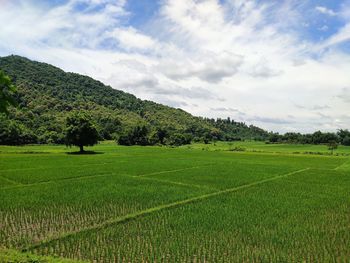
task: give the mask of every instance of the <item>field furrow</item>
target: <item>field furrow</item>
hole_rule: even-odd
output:
[[[56,146],[0,147],[0,247],[8,250],[23,249],[35,254],[99,262],[281,262],[289,261],[302,262],[347,262],[350,258],[349,245],[350,235],[350,209],[348,200],[350,186],[349,159],[344,156],[282,153],[214,151],[185,148],[147,147],[119,147],[112,144],[105,144],[94,147],[96,154],[79,155],[67,153],[67,148]]]
[[[304,177],[308,177],[311,170],[304,170],[295,172],[293,176],[285,176],[251,184],[250,186],[238,188],[242,191],[229,190],[207,195],[202,202],[192,202],[187,205],[176,206],[171,209],[158,208],[135,220],[120,222],[98,229],[78,233],[34,247],[31,251],[39,254],[58,253],[70,258],[83,259],[99,262],[176,262],[287,262],[291,260],[295,262],[346,262],[350,255],[350,207],[348,201],[349,188],[343,184],[342,179],[333,182],[331,178],[338,175],[328,176],[323,173],[324,181],[327,176],[331,188],[327,184],[311,185],[302,182]]]
[[[166,209],[174,208],[179,206],[188,204],[196,202],[213,197],[230,193],[245,189],[262,184],[283,178],[309,170],[309,168],[299,170],[285,174],[277,176],[254,182],[236,187],[201,195],[183,200],[178,201],[171,203],[157,206],[133,213],[120,217],[108,220],[100,224],[75,231],[64,233],[61,236],[52,238],[53,239],[44,240],[27,248],[24,248],[24,250],[31,250],[51,242],[73,236],[77,234],[85,232],[89,232],[93,230],[104,228],[110,225],[122,223],[153,213]]]

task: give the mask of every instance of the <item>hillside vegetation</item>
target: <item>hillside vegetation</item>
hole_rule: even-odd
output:
[[[0,144],[50,143],[64,143],[64,130],[66,118],[70,112],[78,110],[88,112],[96,124],[101,140],[108,139],[118,139],[123,144],[155,144],[159,143],[179,145],[194,141],[257,139],[264,139],[268,138],[268,133],[262,129],[227,119],[223,120],[206,119],[194,116],[180,109],[173,108],[149,101],[139,99],[132,95],[105,85],[89,77],[73,73],[68,73],[51,65],[32,61],[26,58],[15,56],[0,57],[0,69],[10,76],[18,91],[17,94],[18,108],[10,108],[9,117],[1,116],[0,133]],[[132,141],[132,136],[142,137]]]

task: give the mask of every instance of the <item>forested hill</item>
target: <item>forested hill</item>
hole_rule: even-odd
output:
[[[196,141],[250,139],[266,139],[269,133],[256,127],[233,121],[229,119],[221,120],[206,119],[194,116],[180,109],[176,109],[149,101],[143,101],[130,94],[112,88],[89,77],[73,73],[67,73],[60,69],[49,64],[36,62],[19,56],[0,57],[0,69],[10,76],[18,91],[17,96],[18,108],[11,108],[9,117],[0,116],[0,144],[40,143],[63,143],[65,119],[70,112],[76,110],[83,110],[89,112],[97,126],[101,139],[119,139],[122,144],[152,144],[161,142],[171,144],[181,144],[192,140]],[[144,137],[141,141],[133,140],[132,136]]]

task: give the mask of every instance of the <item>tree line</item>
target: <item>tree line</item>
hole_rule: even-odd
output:
[[[336,143],[341,144],[345,146],[350,146],[350,131],[346,129],[340,129],[337,133],[325,132],[317,131],[311,134],[307,134],[295,133],[291,132],[281,135],[277,133],[271,133],[269,140],[270,143],[279,143],[302,144],[325,144]]]

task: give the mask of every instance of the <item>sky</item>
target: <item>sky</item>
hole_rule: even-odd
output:
[[[227,118],[253,124],[268,130],[282,133],[293,132],[335,131],[341,129],[350,128],[350,0],[187,0],[0,0],[0,56],[15,54],[55,65],[67,71],[88,75],[113,87],[133,94],[140,98],[154,101],[185,110],[197,116]]]

